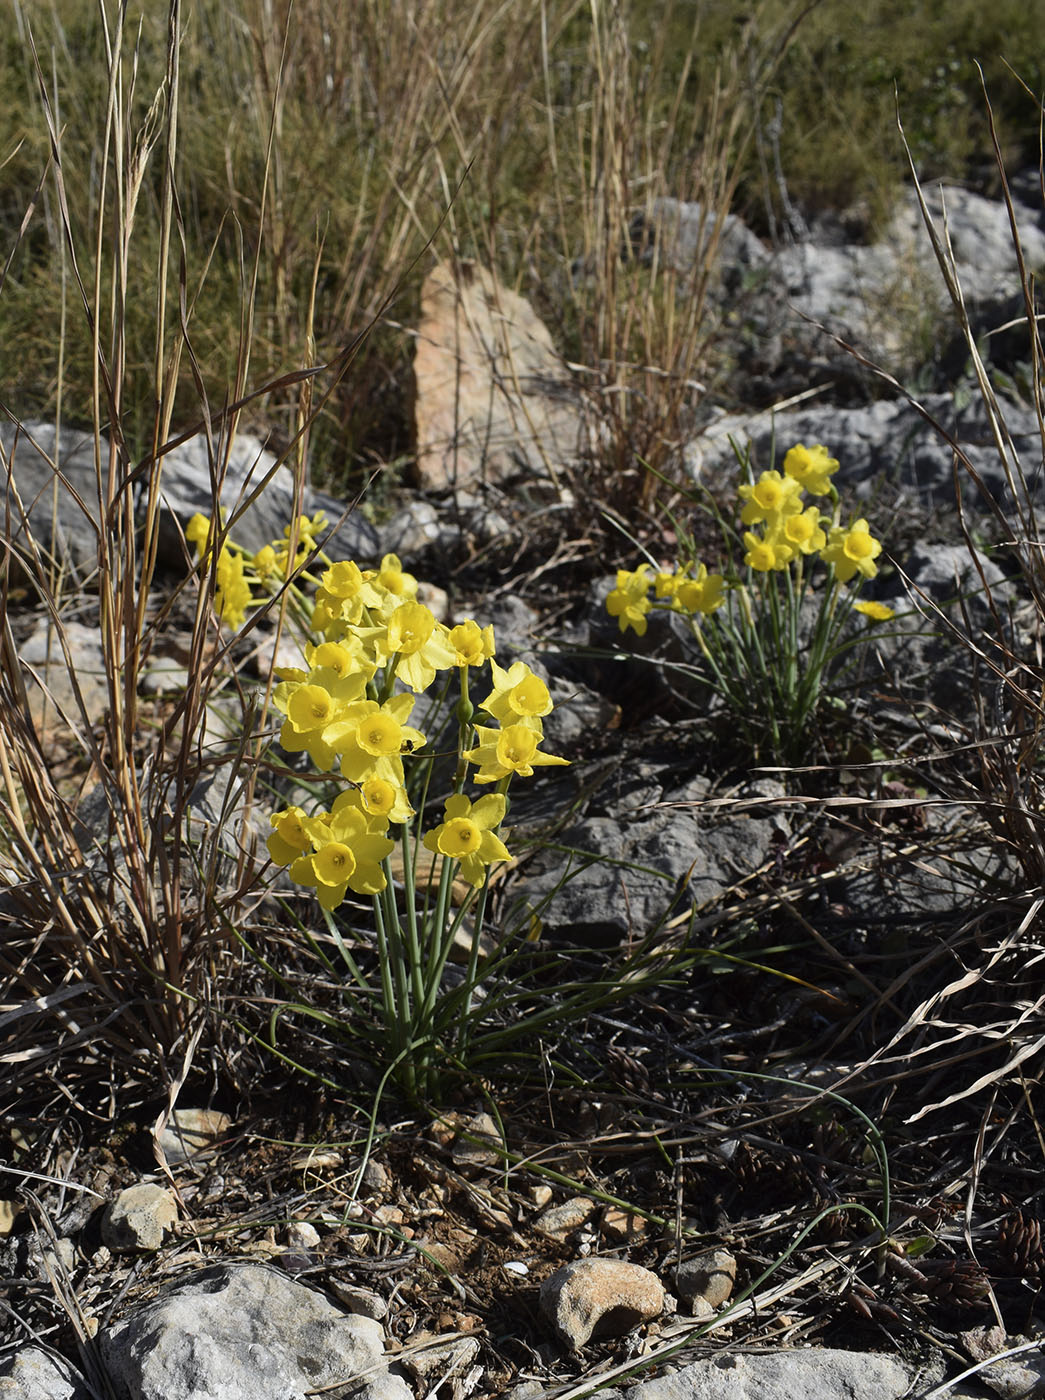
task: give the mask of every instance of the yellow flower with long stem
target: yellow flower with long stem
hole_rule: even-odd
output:
[[[477,726],[475,732],[480,744],[463,755],[466,760],[480,768],[474,779],[478,783],[494,782],[514,775],[531,777],[535,766],[568,766],[568,760],[540,752],[539,746],[544,736],[532,721],[512,724],[500,729]]]
[[[270,815],[270,822],[274,829],[267,842],[267,846],[271,859],[278,864],[287,865],[308,850],[311,843],[305,825],[306,815],[303,809],[296,805]]]
[[[675,598],[680,584],[684,576],[670,571],[658,571],[654,578],[654,597],[659,600]]]
[[[460,666],[480,666],[487,660],[492,659],[495,647],[493,625],[482,628],[473,620],[470,619],[451,628],[448,634],[448,642],[455,655],[455,665]]]
[[[651,607],[651,601],[648,596],[651,580],[649,576],[649,564],[642,563],[634,571],[618,570],[616,588],[610,592],[606,600],[606,607],[610,615],[618,619],[620,630],[623,634],[630,626],[640,636],[644,635],[648,626],[647,616]]]
[[[444,802],[444,822],[426,834],[422,843],[428,850],[459,862],[462,877],[476,889],[484,884],[489,864],[510,859],[510,853],[496,832],[504,818],[507,804],[504,794],[487,794],[473,804],[465,794],[455,794]]]
[[[761,537],[751,532],[744,532],[743,539],[746,550],[743,563],[756,572],[766,572],[786,569],[794,554],[793,548],[778,536],[768,535]]]
[[[252,593],[245,571],[243,556],[238,553],[233,553],[226,548],[219,555],[215,570],[215,584],[214,607],[222,622],[236,629],[245,621],[247,608],[252,600]]]
[[[380,776],[371,776],[361,782],[358,790],[342,795],[333,806],[336,812],[338,802],[356,799],[364,812],[370,817],[379,817],[390,823],[400,824],[409,820],[414,814],[405,787]]]
[[[380,777],[399,786],[403,785],[402,754],[423,746],[426,741],[424,734],[406,724],[414,703],[414,695],[402,693],[392,697],[382,705],[370,700],[361,701],[349,707],[341,718],[324,731],[324,740],[340,758],[342,774],[350,781],[358,783],[369,777]]]
[[[724,578],[720,573],[709,574],[705,564],[699,564],[695,576],[683,576],[679,578],[674,597],[679,610],[691,616],[698,614],[708,616],[725,603],[724,588]]]
[[[822,527],[819,509],[815,506],[811,506],[806,509],[785,518],[781,524],[780,533],[785,543],[792,547],[796,552],[805,555],[810,555],[825,548],[827,538]]]
[[[882,544],[871,535],[867,520],[862,518],[855,521],[850,527],[836,526],[832,528],[827,547],[822,550],[821,557],[825,563],[833,565],[838,582],[848,583],[858,571],[866,579],[874,578],[879,570],[875,561],[882,550]]]
[[[348,889],[362,895],[374,895],[384,890],[387,882],[381,863],[391,852],[395,844],[357,807],[335,805],[335,811],[307,820],[305,825],[314,846],[312,853],[299,856],[289,867],[289,875],[296,883],[315,887],[321,907],[329,911],[337,907],[344,899]]]
[[[363,572],[353,561],[339,561],[328,568],[322,576],[316,599],[312,622],[313,628],[331,639],[338,640],[332,633],[341,634],[345,625],[354,626],[360,623],[366,610],[379,610],[385,594],[374,584],[372,571]]]
[[[456,665],[455,653],[448,640],[448,629],[437,621],[430,609],[414,601],[398,605],[390,615],[384,636],[376,639],[377,655],[384,663],[396,657],[395,675],[416,692],[424,691],[432,682],[438,671],[449,669]]]
[[[395,606],[404,601],[416,600],[419,585],[416,577],[405,571],[398,556],[392,552],[383,556],[376,578],[376,583],[389,594],[387,603]]]
[[[789,450],[784,459],[783,468],[786,475],[798,482],[803,489],[812,495],[827,495],[832,489],[829,478],[840,468],[838,460],[830,457],[826,448],[820,444],[808,449],[804,444],[797,444]]]
[[[889,606],[880,602],[871,600],[854,603],[854,611],[860,613],[873,622],[879,622],[889,620],[895,616],[895,610]]]
[[[345,717],[349,706],[359,701],[365,693],[368,677],[366,669],[350,669],[345,675],[324,667],[315,667],[305,674],[298,673],[281,681],[273,691],[273,704],[285,717],[280,736],[281,745],[290,752],[307,752],[320,771],[329,771],[333,765],[335,754],[328,737],[328,731]]]
[[[539,720],[552,711],[553,705],[547,684],[522,661],[515,662],[506,670],[491,659],[492,690],[480,707],[503,724],[536,722],[539,730]]]
[[[763,472],[755,484],[742,484],[738,489],[738,494],[746,503],[741,512],[741,523],[748,525],[766,522],[775,522],[778,518],[801,510],[801,489],[797,481],[774,470]]]

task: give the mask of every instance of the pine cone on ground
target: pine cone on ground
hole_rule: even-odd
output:
[[[1015,1209],[999,1226],[996,1245],[999,1269],[1010,1276],[1023,1279],[1039,1285],[1045,1278],[1045,1255],[1042,1248],[1042,1227],[1040,1219]]]

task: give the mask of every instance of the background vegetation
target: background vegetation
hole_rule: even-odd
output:
[[[210,395],[219,402],[238,360],[245,293],[253,287],[250,380],[256,385],[335,352],[376,320],[372,334],[312,432],[315,477],[340,487],[409,453],[409,334],[431,253],[478,256],[538,303],[566,352],[613,392],[638,364],[692,380],[695,361],[716,388],[701,295],[686,326],[665,329],[665,289],[619,268],[632,214],[661,193],[737,209],[768,238],[785,239],[821,211],[859,204],[868,230],[887,212],[906,167],[894,120],[897,98],[920,173],[991,183],[994,168],[981,115],[979,61],[994,101],[1006,156],[1016,165],[1036,161],[1036,114],[1006,64],[1036,92],[1043,83],[1042,0],[906,4],[873,0],[856,10],[841,0],[650,4],[546,0],[540,7],[469,0],[421,0],[407,7],[365,0],[346,8],[334,0],[201,0],[183,10],[177,183],[183,243],[169,273],[187,272],[194,352]],[[103,163],[98,150],[107,89],[102,19],[90,0],[0,3],[0,242],[13,256],[0,305],[2,400],[19,415],[52,414],[60,392],[66,421],[91,420],[91,338],[74,309],[72,265],[92,260]],[[128,374],[124,429],[145,439],[152,416],[152,316],[159,251],[156,219],[136,228],[127,271]],[[127,128],[147,132],[166,60],[165,18],[157,6],[130,6],[125,31],[139,34]],[[19,227],[49,164],[50,144],[29,42],[30,29],[61,131],[72,231],[67,248],[49,183],[41,190],[39,213],[18,241]],[[267,394],[252,409],[256,425],[285,442],[297,412],[297,390]],[[611,433],[612,455],[658,453],[631,413],[627,430]],[[194,419],[197,396],[186,363],[174,418]],[[162,171],[157,161],[143,168],[144,198],[157,207]]]

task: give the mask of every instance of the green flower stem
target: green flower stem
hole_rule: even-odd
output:
[[[401,1016],[392,977],[393,960],[387,937],[383,907],[383,895],[373,895],[373,902],[378,952],[378,962],[382,987],[382,997],[383,1017],[387,1030],[391,1033],[394,1044],[398,1046],[400,1038],[399,1031]]]
[[[443,856],[439,886],[434,913],[429,922],[429,935],[424,977],[425,991],[419,1014],[419,1021],[426,1025],[430,1023],[441,987],[443,972],[450,953],[457,924],[461,917],[460,913],[452,925],[449,919],[449,910],[452,891],[453,878],[458,862],[449,857]]]
[[[410,823],[404,823],[401,828],[401,844],[403,859],[403,877],[408,946],[408,959],[412,983],[414,1005],[421,1006],[425,998],[425,988],[422,968],[424,959],[419,935],[416,902],[416,874],[410,836]]]
[[[473,719],[474,709],[470,701],[469,684],[469,667],[467,665],[459,667],[460,673],[461,694],[457,708],[457,715],[459,727],[458,742],[458,752],[459,756],[453,788],[455,794],[463,791],[467,770],[467,761],[464,756],[472,747],[474,739]]]
[[[400,653],[395,653],[389,659],[385,667],[383,682],[378,693],[378,703],[383,705],[392,697],[396,675],[396,671],[400,658]]]
[[[375,912],[380,899],[385,933],[384,948],[378,947],[383,965],[385,957],[389,960],[394,981],[394,996],[390,1004],[386,992],[386,1008],[390,1008],[390,1018],[394,1031],[394,1043],[397,1051],[404,1048],[409,1042],[412,1023],[412,1009],[401,927],[396,902],[391,863],[387,856],[383,864],[386,880],[385,889],[375,899]],[[384,985],[384,966],[381,973]]]
[[[465,1001],[459,1022],[458,1051],[461,1059],[467,1064],[471,1040],[473,1015],[473,998],[475,989],[478,984],[478,968],[482,931],[489,889],[489,871],[475,906],[471,944],[465,979]]]

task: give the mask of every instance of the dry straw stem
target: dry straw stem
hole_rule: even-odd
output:
[[[151,588],[156,566],[164,453],[202,428],[210,449],[214,516],[240,411],[259,391],[248,391],[258,259],[243,272],[244,306],[235,374],[222,411],[213,412],[192,342],[193,310],[203,294],[206,274],[194,290],[174,249],[187,241],[178,189],[182,19],[180,0],[170,0],[164,77],[152,94],[138,93],[138,41],[124,32],[124,10],[103,21],[107,96],[97,162],[98,190],[89,230],[81,223],[85,209],[71,199],[63,134],[30,33],[42,110],[50,138],[49,179],[82,319],[92,343],[95,486],[90,500],[79,499],[55,462],[53,487],[75,499],[98,546],[93,577],[107,691],[104,714],[92,724],[64,628],[67,600],[56,587],[54,566],[36,544],[12,478],[19,438],[8,462],[7,539],[18,532],[25,545],[9,546],[3,575],[4,631],[0,659],[0,822],[3,826],[7,934],[0,959],[5,1001],[20,1012],[23,1032],[44,1015],[57,1021],[56,1039],[10,1057],[31,1069],[98,1032],[127,1065],[137,1045],[160,1057],[160,1064],[234,965],[235,941],[224,936],[222,920],[250,907],[256,865],[248,826],[257,762],[264,741],[239,695],[240,735],[231,745],[209,736],[215,700],[230,695],[231,644],[216,633],[212,608],[215,560],[158,604]],[[27,577],[43,603],[64,658],[73,699],[44,737],[34,726],[6,605],[15,576]],[[144,232],[157,250],[153,315],[155,342],[147,374],[154,411],[139,463],[125,404],[142,396],[141,371],[128,352],[129,277],[136,237]],[[159,729],[150,735],[139,707],[138,682],[162,628],[186,605],[191,616],[187,688]],[[229,871],[227,841],[198,844],[189,828],[190,799],[202,773],[224,767],[240,830],[231,837],[240,854]],[[87,783],[97,784],[93,830],[84,825],[55,765],[76,753]],[[297,489],[304,489],[304,445],[317,408],[309,399],[315,367],[285,377],[299,395]],[[199,423],[192,431],[170,439],[185,364],[196,386]],[[320,407],[351,361],[352,344],[334,361]],[[260,478],[231,514],[229,529],[268,482]],[[81,991],[75,1006],[50,996],[56,985]]]
[[[604,473],[604,495],[613,505],[650,507],[659,486],[655,474],[673,465],[704,384],[717,324],[709,298],[745,152],[756,132],[763,96],[811,4],[792,20],[772,25],[763,6],[748,19],[708,83],[692,95],[701,40],[701,11],[696,8],[685,60],[666,111],[655,100],[666,87],[668,16],[640,69],[628,31],[628,6],[591,0],[586,91],[564,112],[556,106],[552,85],[553,58],[542,23],[542,62],[556,229],[563,258],[581,241],[567,284],[568,313],[576,325],[577,349],[600,434],[597,456]],[[680,221],[658,209],[658,198],[669,195],[697,207],[699,224],[692,263],[683,269],[671,252]],[[535,224],[532,243],[538,249],[543,231]],[[639,462],[654,470],[635,477]],[[558,127],[572,127],[565,140]]]
[[[978,392],[1008,490],[1001,501],[993,496],[964,452],[938,423],[933,423],[953,447],[955,493],[964,535],[995,623],[992,638],[974,635],[968,624],[956,633],[973,660],[972,675],[975,692],[984,815],[995,833],[1019,861],[1032,888],[1045,885],[1045,824],[1042,819],[1043,784],[1037,761],[1045,728],[1042,683],[1041,630],[1045,615],[1045,564],[1036,496],[1045,462],[1045,425],[1042,372],[1045,363],[1035,300],[1035,284],[1025,262],[1013,203],[989,98],[984,88],[985,109],[1006,208],[1022,293],[1041,457],[1028,472],[1022,461],[972,328],[944,217],[940,228],[930,215],[916,176],[915,182],[925,224],[967,350]],[[1003,607],[997,606],[973,541],[964,503],[964,483],[967,478],[996,522],[1008,556],[1014,561],[1032,604],[1035,619],[1034,656],[1029,660],[1017,650]],[[994,682],[991,694],[982,689],[981,677],[985,669]]]

